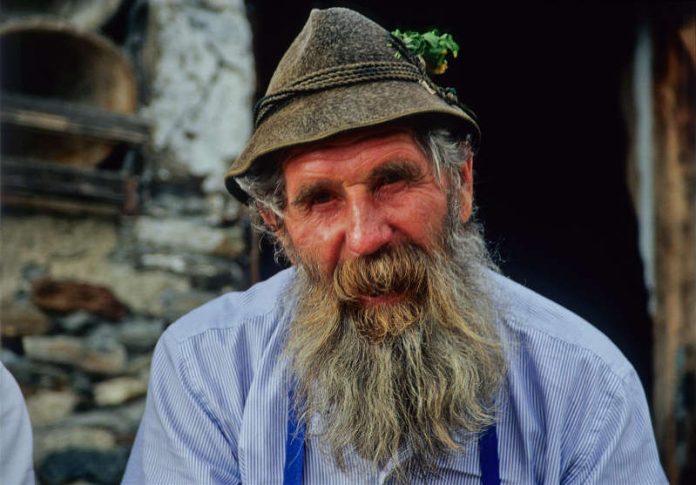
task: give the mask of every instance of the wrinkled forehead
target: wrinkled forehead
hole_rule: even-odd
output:
[[[320,156],[324,154],[328,154],[333,150],[337,148],[349,149],[351,147],[359,147],[371,142],[378,143],[397,140],[405,141],[411,143],[420,149],[414,128],[404,124],[390,124],[386,125],[348,131],[323,140],[293,147],[280,154],[279,157],[280,163],[283,169],[291,162],[300,158],[308,156],[310,154]]]

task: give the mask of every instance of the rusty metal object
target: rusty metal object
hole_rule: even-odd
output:
[[[137,94],[136,81],[132,66],[120,50],[104,37],[77,29],[65,23],[40,19],[4,24],[0,29],[1,90],[5,93],[34,101],[37,107],[46,102],[61,103],[117,113],[133,113],[137,106]],[[2,154],[42,159],[78,166],[95,166],[111,152],[116,142],[111,138],[99,140],[76,134],[68,112],[62,117],[48,110],[42,115],[33,114],[14,123],[4,114],[2,128]],[[30,126],[33,120],[36,126]]]

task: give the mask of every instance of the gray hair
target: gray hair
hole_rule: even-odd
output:
[[[240,187],[252,197],[249,206],[253,226],[263,234],[269,236],[276,246],[277,257],[282,251],[278,244],[278,230],[282,228],[284,212],[287,202],[284,177],[282,171],[282,164],[275,160],[268,160],[258,169],[249,172],[243,176],[236,179]],[[450,185],[449,194],[456,194],[463,184],[461,168],[474,154],[470,134],[463,138],[455,136],[451,131],[445,128],[431,128],[417,131],[415,135],[416,142],[431,162],[438,181],[442,178],[443,172]],[[260,217],[261,211],[274,214],[277,222],[274,227],[269,227]],[[459,197],[448,197],[450,205],[450,214],[459,213]]]

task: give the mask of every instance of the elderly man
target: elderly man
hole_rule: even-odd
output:
[[[227,175],[228,190],[248,204],[294,267],[242,293],[228,294],[185,316],[163,335],[155,354],[145,415],[129,462],[124,483],[292,483],[343,484],[368,483],[664,483],[643,391],[632,366],[604,336],[577,316],[499,275],[489,258],[473,213],[473,157],[480,137],[477,122],[451,91],[434,85],[423,61],[399,39],[363,16],[344,8],[314,12],[279,64],[265,97],[257,104],[255,134]]]

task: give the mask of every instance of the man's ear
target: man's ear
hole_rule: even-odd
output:
[[[462,184],[460,190],[460,219],[465,223],[471,218],[473,210],[473,199],[474,195],[473,188],[473,156],[470,156],[462,166],[460,171]]]
[[[259,214],[267,226],[269,230],[273,232],[275,236],[282,246],[284,255],[294,265],[296,262],[292,251],[288,251],[289,246],[288,245],[287,233],[285,228],[281,227],[281,224],[279,220],[279,216],[271,211],[259,209]]]
[[[276,233],[279,227],[278,223],[278,219],[277,215],[270,211],[259,209],[259,214],[265,223],[272,232]]]

